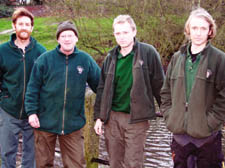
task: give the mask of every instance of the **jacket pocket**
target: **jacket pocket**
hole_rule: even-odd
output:
[[[221,123],[221,121],[217,120],[210,111],[207,116],[208,125],[209,127],[212,132],[216,130],[220,127]]]
[[[8,94],[4,93],[2,93],[0,99],[0,104],[4,106],[7,101],[9,100],[10,96]]]

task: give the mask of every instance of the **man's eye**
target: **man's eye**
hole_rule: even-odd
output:
[[[202,27],[202,28],[200,29],[204,31],[208,29],[206,27]]]

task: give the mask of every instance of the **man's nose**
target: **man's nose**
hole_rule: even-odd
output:
[[[196,31],[197,35],[201,35],[201,29],[197,29],[197,33]]]

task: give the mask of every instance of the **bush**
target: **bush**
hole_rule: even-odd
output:
[[[94,1],[90,0],[68,0],[64,1],[52,0],[47,0],[45,1],[53,15],[57,16],[61,19],[72,19],[77,25],[78,30],[80,30],[80,43],[85,50],[91,49],[95,51],[94,55],[93,55],[96,60],[101,62],[104,58],[111,47],[115,45],[115,41],[112,32],[112,26],[113,18],[120,14],[128,14],[132,16],[136,23],[138,29],[137,38],[141,41],[151,44],[159,51],[163,65],[166,67],[173,53],[177,51],[184,42],[186,42],[183,31],[185,22],[190,12],[194,6],[201,6],[210,12],[217,22],[218,28],[218,34],[213,41],[214,45],[222,50],[225,50],[224,28],[225,24],[224,17],[225,10],[223,1],[207,0],[208,1],[191,0],[159,0],[155,1],[137,0],[113,0],[109,1],[105,0],[98,0]],[[91,22],[86,22],[87,18],[93,20],[93,24],[88,24]],[[58,13],[62,13],[59,16]]]
[[[0,2],[1,5],[0,8],[0,18],[9,17],[11,16],[13,12],[13,8],[7,6],[3,4],[1,4],[3,2]]]

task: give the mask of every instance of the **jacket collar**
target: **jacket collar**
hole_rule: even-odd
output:
[[[68,56],[74,56],[79,53],[79,51],[77,47],[75,45],[73,53],[72,53]],[[56,50],[60,55],[65,56],[67,56],[65,54],[61,52],[60,48],[60,44],[58,44],[56,48]]]
[[[180,50],[182,54],[187,55],[188,50],[191,45],[191,42],[190,42],[186,44],[181,47]],[[204,49],[201,51],[201,55],[204,55],[202,56],[206,55],[207,51],[208,53],[209,48],[211,48],[211,42],[208,42]]]
[[[110,51],[109,52],[110,55],[112,55],[112,58],[115,59],[118,57],[116,56],[120,53],[118,53],[120,49],[120,46],[118,45],[115,47]],[[134,40],[133,50],[135,53],[138,47],[138,42],[139,42],[135,37]]]
[[[16,36],[16,35],[17,34],[13,33],[10,38],[10,39],[9,43],[12,48],[18,48],[15,44]],[[28,46],[27,46],[25,50],[27,51],[28,49],[32,49],[36,43],[36,40],[34,38],[30,36],[30,42]]]

